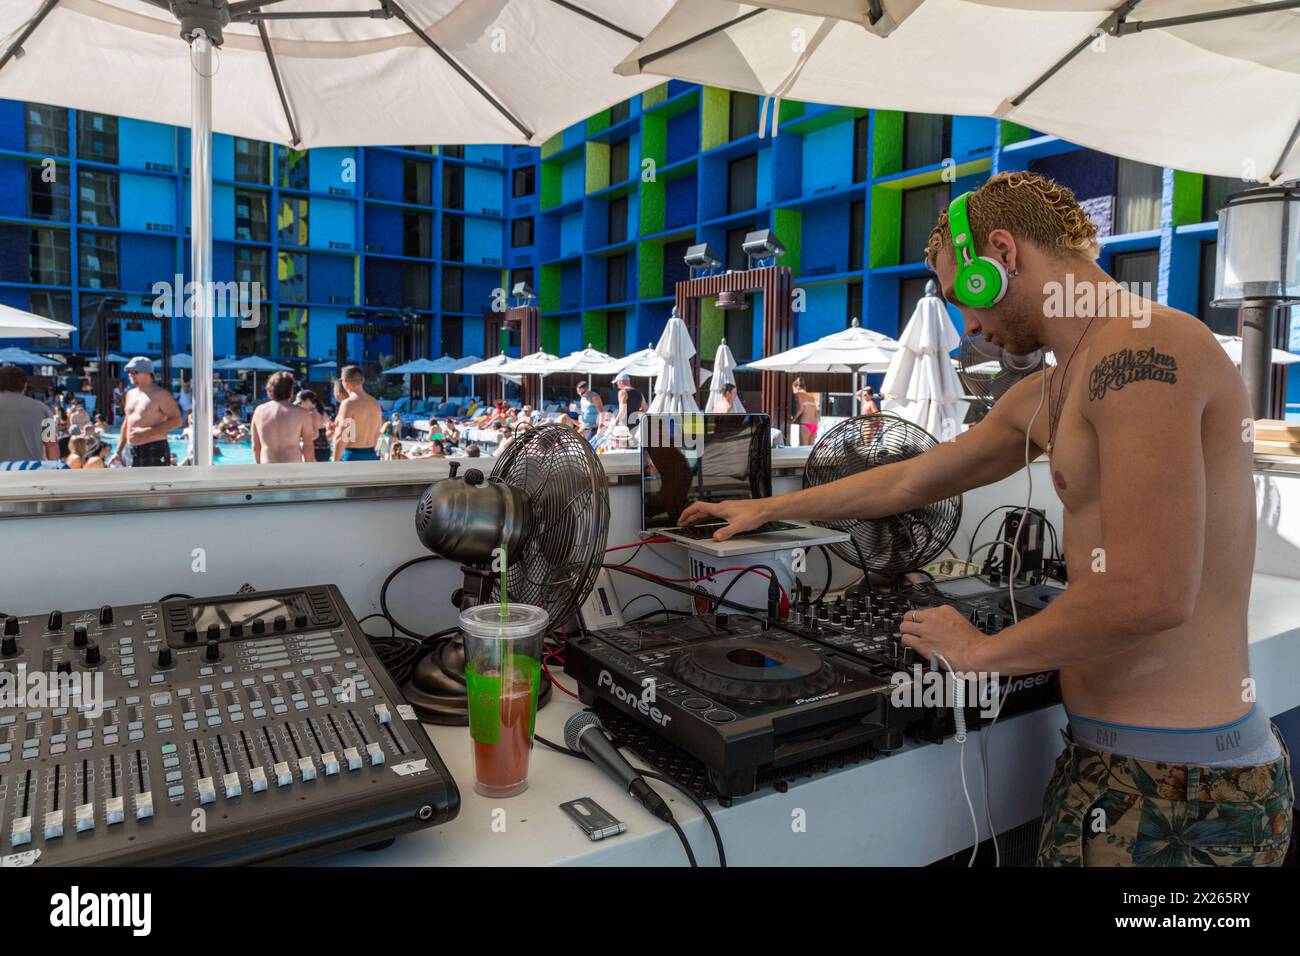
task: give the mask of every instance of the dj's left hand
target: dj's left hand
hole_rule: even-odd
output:
[[[953,671],[968,672],[981,670],[979,647],[987,637],[958,611],[950,605],[906,611],[900,626],[903,644],[913,648],[922,656],[929,660],[937,651]]]

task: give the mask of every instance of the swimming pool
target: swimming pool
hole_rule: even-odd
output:
[[[250,442],[231,443],[225,442],[218,442],[215,447],[220,453],[214,456],[214,464],[219,465],[255,464]],[[168,435],[168,442],[171,452],[175,455],[178,462],[183,461],[189,453],[188,444],[177,432]],[[120,435],[116,432],[104,432],[101,439],[112,449],[116,448]]]

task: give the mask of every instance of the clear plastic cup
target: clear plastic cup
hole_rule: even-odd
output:
[[[458,622],[464,638],[468,710],[476,776],[475,791],[488,797],[509,797],[525,791],[540,684],[542,649],[549,614],[536,606],[515,604],[484,604],[465,609]]]

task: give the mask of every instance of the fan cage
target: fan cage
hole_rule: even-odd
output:
[[[877,573],[899,574],[921,568],[941,554],[954,538],[962,514],[962,497],[958,495],[896,515],[870,519],[851,519],[813,522],[819,526],[849,534],[851,540],[828,545],[834,554],[849,563]],[[814,446],[805,464],[803,487],[815,487],[891,463],[909,460],[939,444],[927,430],[894,414],[886,412],[852,417],[831,428]]]
[[[970,336],[963,336],[958,352],[958,375],[966,392],[984,405],[986,409],[990,408],[1014,385],[1045,368],[1046,353],[1040,349],[1032,356],[1014,357],[999,347]],[[992,373],[971,371],[976,367],[987,363],[997,363],[998,369]],[[1032,360],[1021,365],[1010,360],[1016,358]]]
[[[507,601],[537,605],[548,611],[548,629],[563,625],[592,590],[605,554],[610,515],[607,477],[593,449],[575,430],[559,424],[547,424],[517,434],[508,449],[497,461],[488,480],[503,482],[524,492],[531,517],[530,529],[514,552],[505,555]],[[492,587],[492,599],[501,600],[499,577]]]

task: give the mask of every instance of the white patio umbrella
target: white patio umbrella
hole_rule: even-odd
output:
[[[433,373],[444,375],[444,401],[449,400],[449,378],[451,374],[463,374],[462,370],[483,360],[478,356],[468,356],[461,358],[455,358],[445,354],[440,358],[433,361]]]
[[[596,349],[590,343],[585,349],[581,349],[559,359],[553,372],[586,374],[589,388],[592,374],[608,374],[620,372],[622,368],[622,360]]]
[[[192,320],[196,465],[211,465],[212,371],[212,131],[300,147],[449,143],[540,144],[572,124],[661,82],[649,77],[621,78],[611,71],[669,8],[670,0],[550,0],[52,0],[6,0],[0,7],[0,96],[191,127],[191,278],[198,290]]]
[[[1216,334],[1216,338],[1234,363],[1240,366],[1242,361],[1242,337]],[[1300,362],[1300,355],[1280,349],[1275,348],[1271,350],[1272,358],[1272,363],[1276,365],[1287,365]]]
[[[618,68],[625,75],[647,72],[720,87],[806,102],[933,113],[998,116],[1098,150],[1157,165],[1211,174],[1277,182],[1300,176],[1300,112],[1300,19],[1294,4],[1233,0],[936,0],[870,3],[853,0],[786,0],[756,5],[714,0],[680,2]],[[872,24],[871,8],[882,7],[885,15]],[[978,51],[979,69],[972,69],[972,51]]]
[[[881,333],[861,327],[856,317],[850,327],[817,340],[780,353],[750,362],[748,368],[764,371],[775,371],[793,373],[849,373],[852,377],[852,390],[855,396],[858,389],[858,375],[863,372],[886,372],[896,352],[901,346],[899,342]]]
[[[734,372],[737,366],[736,362],[724,338],[720,343],[715,355],[713,367],[713,375],[706,407],[706,410],[711,411],[718,400],[722,398],[724,387],[729,384],[735,384]],[[737,413],[744,413],[745,409],[738,395],[732,402],[732,412]]]
[[[663,364],[655,383],[654,396],[648,407],[649,414],[669,413],[678,414],[699,413],[699,408],[694,396],[697,386],[690,359],[696,354],[696,348],[690,337],[688,330],[675,307],[654,350]]]
[[[223,363],[221,371],[252,371],[252,392],[253,400],[257,401],[257,372],[292,372],[290,367],[277,363],[263,357],[254,355],[230,359]]]
[[[895,353],[881,387],[882,407],[920,426],[942,441],[956,436],[965,417],[969,403],[964,399],[964,388],[953,367],[949,354],[960,345],[961,336],[955,328],[933,281],[931,280],[899,338],[901,348]]]
[[[75,329],[75,326],[50,319],[6,305],[0,304],[0,338],[28,338],[49,337],[68,338]]]
[[[192,356],[188,353],[182,352],[173,354],[170,359],[170,364],[173,369],[193,369],[193,361]]]
[[[12,365],[34,367],[54,367],[63,366],[67,364],[60,358],[38,354],[19,347],[8,347],[0,350],[0,365]]]

